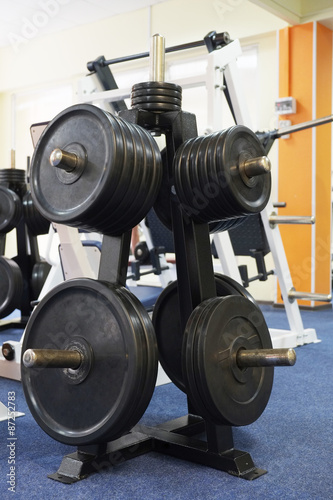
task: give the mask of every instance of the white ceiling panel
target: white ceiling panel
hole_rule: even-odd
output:
[[[311,21],[319,21],[326,25],[332,29],[333,23],[333,0],[248,0],[251,2],[272,13],[291,24],[291,25],[300,24]]]
[[[116,15],[128,12],[133,11],[166,1],[167,0],[54,0],[53,2],[44,0],[0,0],[0,47],[10,45],[13,37],[21,37],[34,30],[34,37],[40,36],[65,30],[75,26],[87,24]]]

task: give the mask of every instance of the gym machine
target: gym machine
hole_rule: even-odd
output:
[[[37,212],[31,198],[31,193],[27,187],[25,170],[12,168],[0,170],[0,279],[1,283],[0,300],[0,318],[4,318],[11,314],[15,309],[19,309],[21,313],[21,324],[25,325],[31,311],[31,301],[37,298],[47,275],[49,270],[48,264],[41,260],[38,249],[37,236],[48,232],[49,222]],[[17,256],[12,259],[4,257],[7,234],[14,229],[16,230]]]
[[[176,82],[184,88],[190,88],[205,85],[207,89],[208,101],[208,129],[219,130],[223,127],[222,120],[222,100],[226,99],[236,123],[251,127],[251,121],[247,108],[236,62],[242,51],[238,40],[231,40],[228,33],[218,33],[211,31],[204,40],[168,48],[169,53],[205,45],[209,53],[206,75],[185,78]],[[330,295],[295,292],[278,224],[314,224],[314,218],[310,216],[281,217],[276,215],[276,207],[270,200],[263,211],[257,215],[257,225],[260,229],[262,239],[267,242],[273,257],[275,269],[267,272],[264,268],[264,275],[275,273],[279,282],[290,330],[269,328],[274,347],[294,347],[318,341],[315,328],[304,328],[297,300],[299,298],[329,302],[333,299]],[[106,61],[103,56],[88,64],[88,69],[96,73],[104,91],[80,96],[81,102],[103,102],[103,106],[119,106],[124,110],[125,104],[123,100],[129,96],[130,91],[123,89],[119,90],[108,67],[110,65],[129,60],[147,57],[146,53]],[[243,285],[243,280],[240,273],[228,231],[212,231],[214,245],[221,265],[222,273]],[[257,135],[267,155],[275,139],[287,134],[333,121],[333,117],[331,116],[286,128],[273,130],[268,132],[258,132]],[[165,218],[163,209],[157,214],[166,227],[170,228],[169,221]],[[149,231],[142,225],[151,249],[154,245],[149,239]],[[233,232],[240,232],[243,226],[235,226]]]
[[[8,329],[12,335],[21,335],[33,308],[32,302],[38,299],[42,288],[47,277],[51,266],[40,257],[38,245],[37,236],[48,233],[50,223],[37,210],[32,200],[27,179],[27,171],[10,167],[9,169],[0,169],[0,306],[0,332],[4,334]],[[21,340],[6,340],[2,345],[0,356],[0,375],[19,380],[21,349]],[[4,256],[7,236],[11,230],[15,230],[16,238],[17,255],[11,259]],[[17,310],[20,314],[19,318],[3,319],[11,316]]]
[[[278,224],[315,224],[314,216],[281,216],[276,214],[276,208],[270,199],[265,208],[258,216],[263,238],[267,240],[273,259],[275,268],[273,273],[277,276],[290,328],[290,331],[270,328],[270,332],[274,347],[294,347],[318,341],[315,328],[304,328],[296,298],[328,302],[332,301],[332,296],[323,294],[296,292],[294,288]],[[209,122],[214,129],[221,126],[221,101],[225,93],[226,95],[235,123],[251,127],[251,121],[242,90],[242,85],[235,59],[241,55],[240,43],[236,40],[226,46],[228,50],[215,51],[210,54],[209,79],[207,84],[209,99],[208,106]],[[222,271],[240,283],[243,283],[228,232],[221,232],[214,235],[214,242],[222,267]],[[266,154],[268,154],[275,140],[287,134],[328,123],[333,121],[333,115],[323,118],[266,132],[256,132]],[[241,227],[235,228],[235,232],[239,231]]]
[[[116,457],[127,460],[152,450],[216,468],[245,479],[254,479],[267,472],[256,467],[249,453],[234,449],[232,426],[250,425],[262,414],[271,395],[274,366],[292,366],[297,359],[292,349],[273,349],[269,332],[260,309],[242,286],[227,277],[214,275],[210,243],[210,230],[218,227],[224,230],[236,224],[243,218],[260,212],[268,202],[271,184],[269,162],[256,135],[248,127],[238,126],[202,137],[198,136],[195,116],[181,109],[182,87],[164,81],[164,38],[155,34],[151,44],[151,74],[150,81],[134,85],[132,89],[132,108],[113,115],[90,104],[75,105],[63,111],[50,122],[39,141],[32,160],[31,174],[32,198],[44,217],[55,222],[103,234],[98,279],[80,278],[65,281],[45,295],[33,311],[25,331],[22,349],[22,383],[27,403],[33,416],[42,429],[57,441],[77,447],[77,451],[64,457],[59,469],[51,478],[66,483],[76,482],[106,465],[113,465]],[[125,288],[131,231],[146,215],[153,206],[169,221],[173,232],[176,256],[177,282],[165,288],[158,300],[151,319],[139,300]],[[151,399],[155,386],[158,357],[162,358],[172,380],[188,397],[188,415],[154,427],[143,426],[139,422]],[[197,208],[195,191],[204,192],[208,175],[215,179],[219,187],[216,196],[208,198],[206,207]],[[154,139],[155,134],[164,134],[166,142],[166,153],[164,162]]]

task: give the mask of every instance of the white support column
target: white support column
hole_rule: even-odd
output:
[[[304,328],[298,305],[296,300],[290,301],[288,294],[289,290],[293,288],[293,284],[279,228],[276,224],[274,229],[270,227],[269,220],[269,213],[273,213],[273,206],[270,202],[261,214],[262,221],[264,226],[267,238],[272,254],[275,266],[275,273],[278,277],[285,309],[289,323],[291,332],[269,329],[272,336],[273,344],[279,342],[278,347],[293,347],[304,344],[317,341],[316,331],[313,329],[304,330]]]
[[[221,130],[222,124],[222,103],[225,98],[223,91],[224,76],[229,79],[228,86],[230,85],[233,95],[242,93],[231,84],[235,61],[242,53],[241,47],[239,41],[235,40],[221,49],[211,52],[208,56],[208,60],[206,84],[208,97],[207,108],[207,120],[208,130],[215,131]]]
[[[221,272],[226,275],[232,278],[236,281],[242,285],[243,284],[236,259],[231,242],[228,231],[224,231],[219,233],[214,234],[213,239],[221,266]]]
[[[90,264],[87,254],[83,246],[77,229],[59,224],[54,224],[59,236],[60,242],[59,249],[65,280],[80,277],[85,277],[95,279],[96,275]]]
[[[8,419],[8,409],[1,401],[0,403],[0,421],[4,421]],[[15,411],[14,414],[15,418],[26,415],[24,413]],[[12,413],[11,416],[12,417],[13,417]]]
[[[165,288],[169,283],[177,279],[176,270],[175,266],[171,263],[167,262],[165,254],[161,254],[158,256],[160,263],[160,267],[169,267],[160,273],[158,277],[161,287]],[[147,244],[148,249],[150,250],[154,248],[154,244],[152,240],[150,230],[145,223],[145,219],[139,224],[142,230]],[[138,283],[134,281],[130,283],[135,285]]]

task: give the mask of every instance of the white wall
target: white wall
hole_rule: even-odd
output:
[[[57,86],[72,85],[75,93],[77,79],[87,74],[86,63],[103,53],[108,59],[149,50],[150,35],[158,32],[166,37],[166,46],[202,39],[210,30],[228,31],[232,38],[248,39],[250,37],[255,38],[263,33],[270,33],[285,25],[281,20],[245,0],[169,0],[151,7],[90,24],[47,36],[25,39],[0,50],[1,75],[0,80],[0,168],[9,167],[10,151],[15,139],[17,155],[20,161],[17,168],[25,168],[25,155],[31,152],[22,147],[21,132],[13,139],[11,132],[11,102],[13,93],[18,94],[20,100],[34,99],[34,92],[44,92],[46,88],[50,92]],[[271,83],[272,75],[276,75],[276,66],[274,52],[264,73],[266,81]],[[36,121],[49,118],[47,112],[49,108],[45,107],[45,117],[36,109]],[[20,108],[15,117],[17,122],[22,120],[26,108]],[[262,52],[266,51],[266,45],[262,42]],[[276,50],[271,43],[269,50]],[[56,109],[50,106],[50,114]],[[68,104],[65,98],[64,107]]]
[[[243,46],[257,44],[259,57],[258,93],[260,97],[255,121],[259,128],[271,129],[274,125],[274,100],[277,94],[276,30],[287,26],[283,21],[245,0],[169,0],[151,7],[47,36],[35,36],[23,42],[0,49],[0,64],[2,69],[0,79],[0,168],[9,168],[11,147],[16,149],[16,168],[26,168],[26,157],[31,156],[33,151],[29,128],[32,123],[51,119],[56,113],[70,104],[71,96],[75,103],[78,80],[87,74],[86,63],[102,54],[108,59],[149,50],[150,36],[156,32],[166,37],[166,47],[201,39],[210,31],[228,31],[232,39],[239,38]],[[149,64],[146,60],[111,67],[114,74]],[[177,59],[206,53],[203,48],[166,57]],[[258,291],[251,290],[259,298],[268,296],[261,282]],[[185,109],[196,113],[194,98],[193,109]]]

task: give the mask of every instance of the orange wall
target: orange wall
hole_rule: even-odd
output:
[[[327,290],[331,285],[331,276],[327,274],[327,268],[331,264],[327,262],[330,255],[331,209],[331,188],[331,124],[327,124],[316,128],[316,241],[316,271],[315,290],[321,293],[328,293]],[[332,114],[332,63],[332,31],[318,23],[317,32],[317,75],[316,82],[317,86],[316,107],[316,117],[318,118]]]
[[[287,202],[287,207],[278,211],[281,215],[316,215],[316,258],[312,254],[312,226],[299,225],[279,226],[294,285],[297,291],[311,292],[311,269],[315,265],[315,292],[330,293],[330,265],[331,163],[331,124],[316,128],[316,213],[312,214],[312,129],[291,134],[289,139],[279,139],[279,151],[278,200]],[[288,116],[284,115],[281,119],[291,119],[292,125],[313,119],[313,65],[315,61],[313,54],[314,22],[280,30],[279,45],[279,97],[293,96],[296,100],[297,112]],[[332,104],[331,100],[332,90],[332,31],[317,23],[316,101],[317,117],[331,115]],[[310,305],[310,301],[299,301],[304,305]]]

